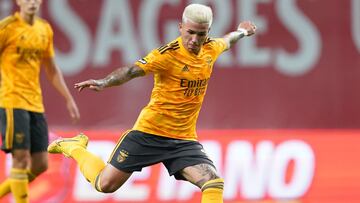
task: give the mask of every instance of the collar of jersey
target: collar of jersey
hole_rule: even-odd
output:
[[[181,52],[190,57],[194,58],[198,58],[202,55],[203,49],[203,47],[201,47],[199,53],[197,55],[188,51],[183,45],[182,39],[180,35],[177,40],[178,40]]]
[[[22,17],[21,17],[19,12],[15,12],[14,17],[15,15],[15,18],[19,20],[21,23],[22,24],[27,25],[31,27],[35,25],[37,21],[37,17],[35,17],[35,20],[33,25],[31,25],[26,22],[25,21]]]

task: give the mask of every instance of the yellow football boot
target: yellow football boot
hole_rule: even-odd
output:
[[[81,133],[80,134],[74,137],[70,138],[61,138],[57,139],[51,143],[50,144],[48,147],[47,151],[50,153],[54,153],[54,154],[58,153],[62,153],[63,155],[67,157],[71,157],[71,153],[74,149],[79,148],[86,148],[88,144],[88,137],[85,135]]]

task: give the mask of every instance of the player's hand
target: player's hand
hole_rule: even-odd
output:
[[[255,34],[256,30],[256,28],[255,24],[249,21],[243,21],[245,22],[241,22],[238,27],[238,29],[243,29],[247,31],[247,35],[245,36],[250,36],[254,34]]]
[[[80,115],[79,110],[76,104],[73,99],[69,99],[71,100],[67,101],[67,108],[69,112],[71,118],[74,123],[78,122],[80,118]]]
[[[84,88],[88,88],[95,91],[100,91],[104,89],[105,88],[105,84],[104,84],[103,80],[95,80],[91,79],[89,80],[77,83],[74,86],[74,88],[78,89],[79,92],[83,90]]]

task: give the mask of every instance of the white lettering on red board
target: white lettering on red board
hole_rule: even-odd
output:
[[[69,50],[57,50],[56,60],[63,71],[65,75],[76,75],[87,67],[102,68],[110,66],[113,52],[120,52],[123,64],[132,64],[151,50],[161,45],[160,37],[164,38],[163,43],[175,38],[179,35],[178,24],[181,17],[181,11],[178,20],[166,20],[161,24],[164,25],[163,34],[159,33],[159,26],[161,9],[166,5],[181,5],[181,0],[141,1],[137,3],[140,11],[135,14],[131,12],[131,1],[106,0],[102,2],[97,22],[94,33],[90,31],[95,29],[90,27],[71,5],[69,0],[54,0],[46,2],[48,7],[42,9],[49,9],[50,18],[53,22],[53,27],[57,27],[65,36],[71,45]],[[216,14],[210,35],[220,37],[237,27],[232,26],[233,19],[240,21],[250,19],[258,26],[258,34],[239,43],[235,48],[224,53],[219,59],[218,66],[226,68],[227,67],[258,68],[273,67],[284,75],[297,76],[305,74],[314,68],[321,56],[322,40],[319,30],[309,17],[299,8],[296,0],[281,0],[277,1],[265,0],[260,1],[244,0],[235,4],[231,1],[213,1],[212,6]],[[284,27],[289,34],[285,33],[280,38],[289,37],[298,48],[294,51],[288,51],[287,44],[280,44],[275,47],[269,46],[260,46],[257,42],[259,38],[269,34],[269,24],[267,16],[260,14],[257,9],[262,4],[272,4],[280,24]],[[2,0],[0,6],[2,13],[9,14],[15,6],[12,0]]]

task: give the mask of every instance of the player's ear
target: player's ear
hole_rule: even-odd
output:
[[[183,23],[180,22],[178,25],[179,32],[181,33],[183,27]]]

